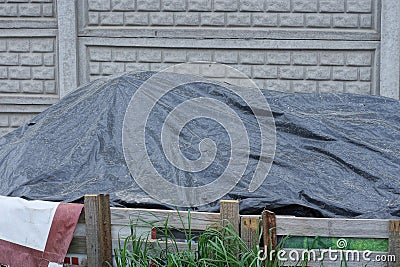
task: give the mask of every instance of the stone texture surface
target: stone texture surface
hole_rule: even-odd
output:
[[[53,90],[47,89],[46,93],[44,89],[44,81],[49,80],[55,81],[56,66],[55,65],[55,38],[26,38],[0,38],[0,42],[6,43],[6,49],[2,49],[0,52],[0,93],[20,93],[22,92],[26,94],[56,94],[55,86]],[[22,80],[27,80],[31,81],[30,83],[22,82]]]
[[[29,18],[47,18],[55,16],[55,5],[54,0],[4,0],[0,2],[0,16],[6,17]]]
[[[348,30],[361,29],[371,29],[375,26],[371,22],[375,15],[373,5],[377,0],[268,0],[149,0],[88,0],[88,7],[89,26],[134,26],[147,27],[156,25],[165,27],[188,26],[208,27],[213,26],[236,27],[260,27],[307,28],[344,29]]]
[[[22,125],[28,120],[55,101],[42,106],[43,98],[57,97],[57,54],[56,33],[57,23],[56,0],[1,0],[0,5],[0,136]]]
[[[93,80],[100,77],[129,71],[144,70],[162,70],[175,64],[196,61],[212,61],[229,65],[241,71],[254,80],[259,87],[282,91],[295,92],[322,92],[346,92],[366,94],[372,94],[372,76],[374,51],[355,50],[351,51],[298,50],[294,49],[288,50],[257,50],[245,51],[238,49],[199,49],[177,48],[138,48],[116,47],[89,46],[88,59],[89,63],[89,79]],[[232,78],[228,73],[214,73],[207,73],[206,77],[222,78],[228,81]]]
[[[4,112],[0,113],[0,138],[3,134],[4,135],[22,125],[33,118],[34,116],[38,114],[39,113],[20,113],[16,112],[8,113],[2,113]]]
[[[367,94],[383,94],[398,98],[399,90],[393,89],[394,76],[399,77],[398,67],[380,62],[381,22],[381,5],[387,14],[392,13],[391,18],[382,17],[385,23],[384,38],[397,41],[400,30],[394,29],[399,13],[393,8],[400,6],[396,0],[84,0],[65,2],[61,0],[0,0],[0,27],[5,32],[0,38],[0,135],[22,124],[32,116],[40,111],[38,97],[55,99],[79,80],[81,84],[94,79],[127,71],[158,70],[180,63],[194,61],[215,61],[233,66],[254,80],[258,86],[275,90],[295,92],[343,92]],[[250,41],[254,39],[297,41],[288,45],[245,45],[239,47],[234,43],[224,42],[224,38]],[[201,75],[239,82],[234,74],[205,70],[199,70]],[[136,45],[141,37],[162,40],[171,39],[176,41],[177,48],[160,42],[156,45]],[[214,45],[196,47],[193,43],[212,40]],[[75,17],[75,31],[64,31]],[[11,109],[2,104],[10,100],[15,107]],[[68,65],[69,55],[80,56]],[[392,49],[396,43],[381,41]],[[59,40],[70,40],[68,45],[60,45]],[[386,83],[385,89],[380,92],[379,83]],[[116,40],[129,39],[123,46]],[[387,55],[384,62],[392,62],[393,58]],[[115,40],[107,44],[106,39]],[[35,104],[28,108],[27,103]]]

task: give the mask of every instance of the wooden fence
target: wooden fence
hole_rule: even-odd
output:
[[[190,224],[192,232],[201,232],[211,226],[228,220],[247,244],[254,244],[259,236],[261,227],[263,231],[263,243],[267,245],[260,244],[260,250],[265,249],[268,255],[272,255],[276,259],[278,252],[285,253],[284,258],[288,261],[282,262],[280,266],[302,266],[302,264],[289,258],[312,251],[316,252],[316,259],[312,260],[309,253],[307,266],[322,266],[318,259],[323,251],[330,248],[339,250],[353,257],[342,266],[391,266],[389,267],[400,266],[400,220],[360,219],[305,218],[290,216],[276,216],[272,212],[264,211],[262,215],[239,215],[239,201],[220,201],[220,213],[190,212]],[[113,261],[113,249],[118,247],[119,238],[122,239],[130,235],[131,230],[128,225],[137,223],[137,231],[152,231],[151,226],[139,222],[153,222],[160,227],[168,218],[168,226],[180,229],[186,228],[188,224],[188,212],[179,211],[148,209],[109,208],[109,195],[86,195],[85,200],[85,205],[67,255],[80,259],[79,266],[108,266],[104,261]],[[341,266],[342,262],[324,257],[323,267]],[[372,261],[367,262],[361,258],[355,262],[356,251],[361,256],[371,250],[368,256]],[[386,259],[386,262],[379,261],[377,257]],[[338,247],[339,242],[343,242],[339,245],[347,245]]]
[[[324,258],[323,265],[317,260],[313,261],[308,261],[307,266],[322,266],[327,267],[346,266],[380,266],[400,266],[400,221],[396,220],[368,219],[344,219],[322,218],[306,218],[286,216],[275,216],[276,224],[268,226],[276,230],[276,235],[283,243],[283,250],[286,251],[285,258],[288,259],[282,266],[296,266],[294,261],[289,259],[289,252],[295,250],[301,255],[307,250],[306,256],[312,248],[316,253],[315,259],[320,258],[322,251],[328,252],[329,247],[335,253],[331,260],[326,253]],[[263,222],[264,231],[268,231],[266,226],[267,222]],[[340,257],[345,258],[340,261]],[[266,240],[266,234],[263,239]],[[274,236],[269,238],[273,240]]]

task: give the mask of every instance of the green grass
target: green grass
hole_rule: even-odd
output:
[[[189,225],[184,225],[183,218],[180,217],[183,230],[171,228],[166,220],[161,227],[156,227],[154,223],[144,222],[138,223],[139,219],[130,225],[130,234],[127,238],[120,239],[120,246],[114,250],[116,262],[118,267],[126,267],[130,266],[141,267],[155,266],[160,267],[249,267],[255,267],[262,266],[262,262],[258,258],[259,246],[258,246],[260,239],[250,246],[246,244],[234,230],[232,226],[227,222],[221,222],[220,224],[209,227],[205,231],[196,234],[192,233],[190,213],[189,211],[187,220]],[[139,223],[145,223],[148,228],[157,228],[157,233],[162,235],[162,239],[151,240],[151,231],[139,233],[136,228]],[[175,237],[180,230],[184,237],[184,246],[179,247],[182,242]]]
[[[191,215],[188,211],[187,226],[179,213],[180,222],[182,226],[178,229],[170,226],[168,218],[160,224],[160,222],[146,222],[138,218],[129,225],[129,236],[122,238],[119,235],[119,246],[114,251],[116,266],[121,267],[259,267],[263,266],[268,267],[276,267],[283,266],[276,260],[272,261],[269,259],[265,262],[259,259],[259,255],[260,249],[259,245],[262,237],[262,232],[258,233],[258,238],[254,243],[249,245],[244,242],[229,222],[223,221],[216,225],[211,226],[202,232],[192,232],[191,223]],[[314,249],[319,240],[317,237],[312,240],[308,239],[307,246],[308,249]],[[282,239],[275,250],[278,251],[285,247],[285,243],[292,238],[288,236]],[[158,239],[151,239],[151,229],[157,229],[157,235]],[[297,266],[307,266],[307,259],[303,262],[298,262],[293,265]],[[348,263],[346,261],[338,262],[338,266],[347,267]],[[320,267],[324,266],[323,262],[320,262]],[[143,228],[150,229],[143,232]]]

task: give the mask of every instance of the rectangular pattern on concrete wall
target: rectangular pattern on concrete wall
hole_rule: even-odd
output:
[[[31,113],[27,114],[23,113],[0,113],[0,136],[1,136],[18,127],[22,125],[31,119],[32,117],[36,115],[37,114]]]
[[[54,17],[54,5],[53,0],[5,0],[0,6],[0,16],[4,17],[25,18],[33,18],[44,17],[42,18]]]
[[[56,102],[59,97],[57,83],[58,77],[56,32],[57,24],[55,0],[5,0],[0,3],[0,117],[0,136],[20,126],[50,105]]]
[[[220,34],[234,38],[234,34],[227,32],[227,30],[235,32],[241,31],[241,35],[265,38],[267,33],[272,38],[279,37],[273,32],[279,30],[287,38],[350,38],[374,39],[378,39],[380,0],[88,0],[82,3],[82,12],[86,13],[85,20],[81,26],[81,33],[90,34],[93,29],[97,35],[100,32],[95,29],[105,29],[110,26],[138,30],[134,32],[144,37],[148,35],[172,37],[187,36],[195,32],[200,36],[212,36],[214,31],[205,31],[210,29],[217,30],[222,28],[226,31],[219,31]],[[141,31],[139,30],[157,27],[158,31]],[[245,28],[251,28],[253,32],[244,32]],[[116,31],[108,31],[112,35],[119,35]],[[340,32],[342,36],[332,35],[333,32]],[[187,31],[187,28],[195,28],[195,31]],[[167,30],[175,29],[179,31],[171,32]],[[324,30],[323,34],[318,30]],[[309,30],[304,32],[298,30]],[[346,36],[346,32],[351,35]]]
[[[155,70],[161,70],[179,63],[198,61],[206,61],[217,62],[229,65],[239,70],[252,79],[259,87],[282,91],[318,93],[334,92],[338,93],[342,92],[368,94],[376,94],[373,72],[375,54],[374,50],[342,50],[338,51],[289,49],[284,50],[274,49],[263,50],[259,49],[253,50],[227,49],[202,49],[152,48],[140,47],[136,48],[124,47],[88,46],[87,54],[89,79],[93,80],[99,77],[122,73],[128,71]],[[226,73],[215,73],[211,74],[203,73],[204,76],[230,81],[235,78]]]
[[[57,93],[56,89],[55,50],[55,38],[0,38],[0,93],[5,94],[12,93],[35,94],[48,94],[53,95]]]
[[[379,94],[379,63],[380,17],[381,0],[133,0],[87,0],[81,2],[78,9],[80,13],[79,33],[80,67],[80,82],[84,83],[100,76],[122,73],[126,71],[159,70],[174,64],[195,61],[211,61],[230,65],[242,71],[256,82],[260,87],[283,91],[298,92],[344,92],[366,94]],[[253,40],[261,41],[256,46],[248,44]],[[202,41],[212,40],[206,45],[201,45]]]
[[[4,29],[15,28],[46,28],[50,27],[55,28],[57,24],[56,20],[55,1],[53,0],[3,0],[0,4],[0,28],[6,28]]]
[[[393,38],[386,33],[381,35],[381,16],[387,23],[395,18],[386,19],[381,13],[390,5],[394,6],[395,0],[84,0],[74,1],[52,0],[0,0],[0,134],[20,125],[29,117],[41,111],[75,88],[76,83],[83,84],[98,77],[138,70],[159,70],[174,64],[202,60],[207,60],[227,64],[244,72],[261,87],[282,91],[299,92],[344,92],[366,94],[381,94],[380,86],[381,39]],[[212,73],[220,80],[238,79],[225,73]],[[386,87],[383,94],[398,96],[398,88],[390,89]],[[394,77],[387,84],[393,84]]]

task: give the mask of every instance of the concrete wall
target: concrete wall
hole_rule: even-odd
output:
[[[396,0],[75,0],[2,0],[0,7],[0,135],[22,124],[31,116],[41,111],[78,86],[99,77],[135,70],[157,70],[179,63],[202,60],[213,61],[232,65],[251,77],[261,87],[290,92],[343,92],[379,95],[399,98],[400,48],[400,1]],[[232,79],[227,74],[215,72],[214,77]]]
[[[59,92],[57,88],[57,28],[56,5],[52,0],[12,1],[3,1],[0,4],[0,125],[0,136],[12,129],[21,125],[30,118],[59,99]]]

